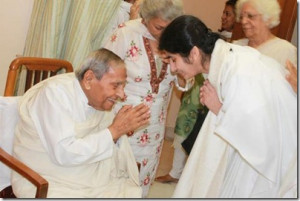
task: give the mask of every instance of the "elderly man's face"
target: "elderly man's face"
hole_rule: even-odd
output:
[[[124,66],[115,68],[115,67],[111,68],[101,79],[102,80],[97,80],[94,74],[91,70],[87,71],[82,82],[86,96],[87,96],[89,105],[98,110],[111,110],[113,106],[118,99],[124,99],[124,89],[126,81],[126,67],[122,64]]]

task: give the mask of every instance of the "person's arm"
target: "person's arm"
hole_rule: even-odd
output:
[[[130,9],[130,20],[137,19],[139,16],[140,2],[141,4],[140,0],[136,0],[133,4]]]
[[[296,66],[294,66],[288,59],[286,63],[286,68],[289,72],[288,76],[287,74],[286,77],[287,81],[289,82],[293,89],[296,94],[297,92],[297,70]]]
[[[128,115],[118,115],[112,124],[118,126],[117,132],[114,130],[110,130],[111,126],[107,128],[112,121],[112,116],[104,116],[102,120],[97,120],[100,115],[96,115],[98,111],[92,113],[92,115],[88,115],[88,113],[84,112],[88,107],[79,105],[73,101],[74,97],[68,94],[68,92],[58,87],[49,87],[40,91],[40,92],[34,103],[30,105],[30,115],[43,145],[47,151],[51,159],[57,164],[65,166],[73,166],[91,163],[106,159],[112,156],[114,144],[114,140],[116,140],[129,129],[136,129],[136,127],[147,122],[147,118],[149,114],[143,115],[147,110],[144,108],[136,109],[128,112]],[[91,127],[87,126],[87,118],[93,118],[96,120],[89,122]],[[103,127],[103,129],[94,129],[98,126],[103,126],[101,125],[103,121],[107,127]],[[126,128],[119,126],[124,122],[126,122]],[[108,121],[106,121],[106,117],[108,117]]]
[[[85,163],[91,163],[111,157],[113,150],[114,142],[111,134],[108,128],[98,131],[88,130],[88,126],[84,125],[87,115],[83,110],[81,105],[76,105],[72,100],[73,96],[68,95],[68,92],[58,87],[49,87],[41,90],[33,103],[29,106],[30,115],[43,145],[47,151],[51,159],[56,163],[60,165],[69,166],[79,165]],[[91,128],[97,126],[91,124]],[[97,116],[92,117],[97,119]],[[80,132],[81,137],[77,132]]]
[[[199,96],[201,104],[207,106],[207,108],[211,111],[217,116],[222,106],[222,104],[219,99],[216,91],[214,87],[210,84],[209,80],[205,80],[202,87],[200,89],[200,96]]]

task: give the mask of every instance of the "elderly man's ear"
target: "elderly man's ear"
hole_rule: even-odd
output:
[[[95,76],[92,70],[88,70],[85,72],[82,82],[83,80],[83,84],[86,90],[89,90],[91,87],[91,82],[95,77]]]

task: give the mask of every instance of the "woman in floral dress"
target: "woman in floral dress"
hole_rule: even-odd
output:
[[[158,40],[163,29],[176,17],[183,14],[183,9],[181,0],[144,0],[140,6],[140,14],[142,18],[126,22],[120,25],[118,29],[114,32],[105,46],[105,48],[109,49],[124,59],[127,67],[127,83],[125,89],[126,96],[124,101],[117,104],[114,110],[118,111],[125,104],[136,105],[142,102],[146,103],[151,108],[151,117],[150,124],[138,130],[135,130],[133,135],[130,138],[130,143],[134,153],[137,163],[140,163],[140,183],[143,189],[143,197],[147,196],[151,184],[155,176],[162,148],[165,130],[166,115],[174,81],[176,86],[182,90],[186,90],[188,86],[184,89],[180,87],[176,76],[172,75],[168,64],[163,62],[157,49]]]

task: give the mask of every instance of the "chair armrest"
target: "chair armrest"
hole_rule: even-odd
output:
[[[0,149],[0,161],[1,161],[5,164],[12,169],[17,172],[24,177],[34,184],[37,188],[36,194],[36,198],[46,198],[47,196],[48,188],[48,184],[47,180],[46,180],[33,170],[23,163],[17,159],[6,152],[1,148]]]

